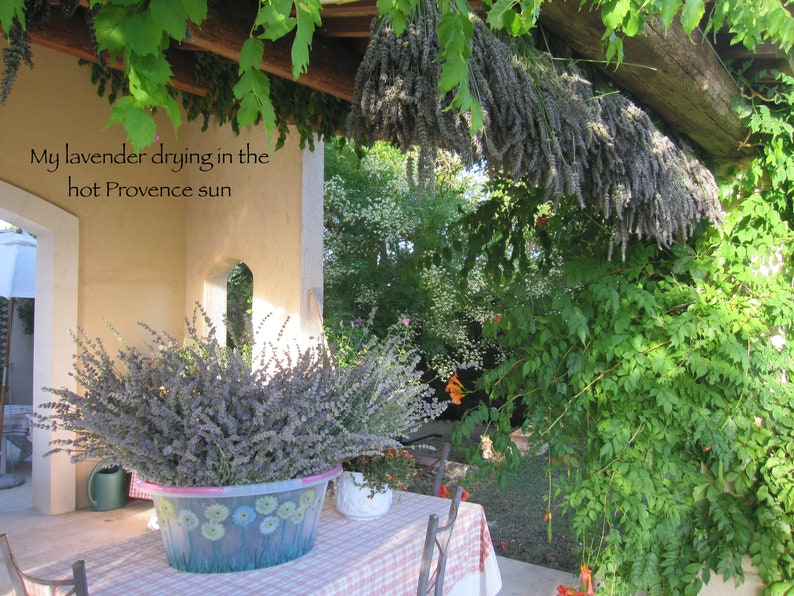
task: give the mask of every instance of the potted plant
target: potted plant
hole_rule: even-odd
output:
[[[54,441],[52,452],[65,450],[75,462],[91,457],[106,458],[138,474],[140,489],[151,492],[171,566],[187,571],[208,572],[258,568],[297,558],[311,549],[327,482],[341,472],[341,462],[401,445],[398,439],[439,414],[444,406],[432,398],[417,374],[418,354],[406,344],[405,334],[390,334],[384,340],[370,336],[355,363],[338,363],[321,340],[304,347],[285,340],[283,332],[273,341],[262,341],[260,354],[251,365],[249,353],[225,346],[204,312],[198,309],[181,340],[143,325],[151,335],[147,351],[124,345],[113,358],[101,340],[88,337],[81,329],[74,335],[77,348],[74,370],[78,391],[62,388],[49,389],[61,399],[45,405],[51,414],[40,417],[40,424],[75,431],[72,439]],[[197,316],[202,316],[207,333],[199,333]]]
[[[403,449],[390,448],[373,455],[362,455],[343,462],[343,471],[336,481],[335,504],[340,513],[352,519],[377,519],[389,511],[392,502],[394,489],[402,489],[416,474],[418,470],[410,453]]]

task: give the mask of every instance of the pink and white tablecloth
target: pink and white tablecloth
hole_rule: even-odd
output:
[[[299,559],[273,567],[251,571],[215,574],[198,574],[179,571],[169,566],[159,532],[153,532],[87,552],[69,559],[39,567],[34,574],[45,576],[69,576],[73,560],[82,558],[86,561],[89,589],[91,596],[130,594],[138,596],[155,595],[221,594],[383,596],[416,595],[422,549],[429,515],[436,512],[445,521],[449,508],[450,500],[411,493],[397,493],[391,511],[379,520],[353,521],[338,513],[330,498],[326,501],[313,550]],[[483,508],[479,505],[465,502],[461,504],[452,539],[445,572],[444,593],[456,596],[494,595],[501,589],[501,578]]]

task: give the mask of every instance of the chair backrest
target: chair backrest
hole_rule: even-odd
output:
[[[65,596],[88,596],[87,579],[84,560],[77,560],[72,567],[72,579],[46,579],[33,576],[22,571],[18,565],[11,549],[7,534],[0,532],[0,550],[13,586],[16,596],[26,596],[30,593],[29,586],[36,586],[36,593],[47,592],[54,595]]]
[[[444,478],[446,468],[451,448],[451,444],[445,441],[441,454],[431,494],[433,496],[439,496],[439,491]]]
[[[429,516],[428,524],[421,562],[417,596],[426,596],[430,594],[441,596],[443,592],[443,584],[448,550],[462,497],[463,487],[458,487],[453,497],[445,525],[439,525],[439,517],[435,513]],[[435,567],[433,563],[435,558]]]

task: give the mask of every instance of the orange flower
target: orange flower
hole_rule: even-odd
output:
[[[455,371],[446,386],[445,391],[450,394],[451,402],[456,405],[460,405],[461,401],[464,396],[462,383],[458,377],[457,373]]]
[[[587,586],[587,596],[593,596],[594,592],[592,578],[592,572],[586,564],[581,566],[580,573],[581,587]]]
[[[451,499],[453,493],[447,488],[445,484],[441,484],[439,488],[438,495],[439,497],[444,498],[450,497]],[[470,495],[467,490],[463,489],[461,497],[461,501],[466,501],[469,499]]]
[[[585,596],[584,592],[573,587],[574,586],[569,586],[559,585],[557,588],[557,592],[558,596]]]
[[[550,510],[547,510],[544,516],[544,521],[548,521],[552,519],[552,512],[551,514]]]
[[[580,569],[580,581],[581,583],[579,587],[559,585],[557,588],[558,596],[593,596],[595,593],[593,588],[592,575],[591,571],[587,565],[582,565]]]

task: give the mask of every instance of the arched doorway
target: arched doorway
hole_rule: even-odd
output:
[[[225,337],[227,345],[234,345],[237,340],[249,340],[252,333],[253,285],[253,273],[243,261],[231,259],[223,259],[214,266],[205,283],[204,292],[204,308],[220,338]]]
[[[230,272],[227,279],[227,293],[226,316],[227,321],[226,338],[226,343],[231,347],[237,346],[242,343],[251,343],[253,335],[252,313],[253,301],[253,274],[247,265],[241,261]]]
[[[74,381],[69,375],[72,365],[73,346],[69,332],[77,327],[79,222],[76,217],[48,202],[17,187],[0,180],[0,218],[28,231],[37,237],[36,286],[33,377],[33,407],[37,407],[53,398],[43,387],[74,387]],[[66,455],[43,456],[55,434],[41,429],[33,429],[33,465],[32,478],[33,492],[32,505],[41,512],[54,515],[74,510],[76,501],[75,482],[75,468]]]

